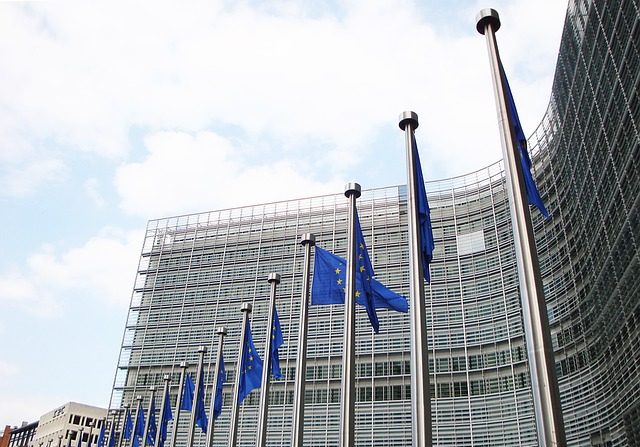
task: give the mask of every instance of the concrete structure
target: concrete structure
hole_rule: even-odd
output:
[[[530,140],[539,187],[552,217],[545,223],[536,211],[532,212],[556,359],[568,444],[574,446],[638,446],[640,419],[640,136],[640,5],[635,0],[571,0],[569,4],[549,108]],[[199,345],[206,345],[209,353],[216,353],[215,328],[224,324],[229,330],[224,349],[228,377],[233,377],[240,331],[240,302],[252,302],[252,332],[259,350],[265,346],[269,272],[281,273],[277,304],[286,343],[280,354],[286,379],[271,382],[268,443],[290,445],[295,360],[302,281],[303,249],[298,242],[302,233],[314,233],[318,245],[345,256],[347,201],[339,190],[331,195],[149,221],[147,228],[115,378],[111,408],[132,403],[136,395],[148,396],[149,385],[161,386],[163,374],[171,374],[174,403],[181,361],[188,361],[193,372]],[[512,234],[501,162],[464,176],[427,183],[436,245],[427,294],[434,446],[537,446]],[[356,445],[411,446],[408,316],[380,311],[381,332],[374,337],[363,309],[358,309],[356,344]],[[335,446],[338,438],[343,321],[343,306],[310,307],[305,420],[305,446]],[[408,294],[408,255],[405,186],[366,190],[358,201],[360,219],[378,279],[399,293]],[[241,407],[239,441],[255,443],[259,395],[255,391]],[[226,445],[231,407],[231,383],[226,384],[223,414],[217,422],[213,445]],[[204,359],[208,409],[214,368],[210,354]],[[181,416],[178,445],[184,445],[188,416]],[[398,163],[404,164],[403,138],[398,133]],[[196,444],[204,445],[205,437],[197,432]],[[422,164],[428,174],[428,159]]]
[[[38,421],[30,423],[25,422],[24,421],[20,427],[16,427],[6,426],[0,439],[0,447],[28,447],[32,445],[32,441],[36,432],[38,425]]]
[[[75,447],[79,439],[79,433],[82,433],[82,445],[87,447],[91,444],[96,444],[100,429],[107,415],[106,409],[96,407],[73,402],[69,402],[41,416],[38,426],[30,446],[35,447]]]

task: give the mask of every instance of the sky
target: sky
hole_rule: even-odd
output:
[[[496,36],[525,132],[533,133],[548,105],[566,7],[565,0],[408,0],[228,1],[212,0],[200,2],[0,2],[0,311],[0,428],[36,419],[69,400],[104,407],[108,405],[126,316],[147,220],[164,217],[322,194],[342,193],[345,182],[358,181],[365,189],[406,183],[404,135],[397,126],[399,113],[414,110],[421,121],[416,133],[425,179],[440,179],[477,170],[502,158],[485,39],[475,29],[477,11],[490,6],[499,11],[503,25]]]

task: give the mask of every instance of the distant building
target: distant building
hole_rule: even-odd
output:
[[[33,438],[38,426],[38,421],[30,423],[23,422],[21,427],[14,427],[6,426],[0,439],[0,447],[28,447]]]
[[[87,446],[97,443],[98,436],[107,414],[106,409],[73,402],[69,402],[43,415],[35,424],[37,428],[28,446],[33,447],[76,447],[80,432],[82,434],[82,445]],[[23,445],[15,444],[8,447],[27,447],[27,443]]]

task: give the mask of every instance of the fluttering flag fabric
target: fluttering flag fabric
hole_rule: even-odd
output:
[[[284,343],[284,341],[280,323],[277,311],[277,309],[274,309],[274,317],[272,330],[271,353],[271,371],[273,375],[276,379],[282,379],[283,375],[280,366],[279,354],[278,350]]]
[[[108,443],[108,447],[115,447],[115,425],[116,424],[112,423],[111,426]]]
[[[216,388],[213,413],[213,420],[217,419],[222,413],[223,394],[223,385],[226,380],[226,372],[224,364],[224,359],[221,354],[220,361],[220,365],[216,382]]]
[[[182,399],[181,404],[181,410],[186,411],[191,411],[193,406],[193,402],[195,387],[190,373],[185,376],[185,383],[184,383]]]
[[[379,333],[379,322],[375,308],[373,295],[372,291],[371,280],[375,275],[366,245],[360,224],[358,215],[356,210],[355,217],[355,225],[356,263],[356,276],[360,276],[360,282],[364,291],[364,305],[375,333]],[[360,293],[356,288],[356,299]]]
[[[505,71],[500,62],[500,71],[505,83],[506,98],[507,106],[515,136],[517,148],[519,155],[529,204],[534,205],[538,209],[545,219],[549,219],[549,214],[539,193],[531,172],[532,163],[527,148],[527,141],[522,128],[517,111],[514,100]]]
[[[196,424],[202,429],[203,433],[207,432],[208,425],[208,421],[205,408],[204,397],[205,392],[204,387],[204,378],[202,373],[201,376],[198,387],[198,396],[196,404]]]
[[[426,190],[416,141],[414,135],[411,135],[415,170],[415,176],[417,184],[416,196],[418,220],[419,220],[419,229],[421,246],[420,247],[424,279],[428,284],[430,281],[430,272],[429,265],[432,260],[433,253],[435,246],[430,215],[430,210],[427,198]]]
[[[133,422],[129,408],[126,409],[125,423],[123,435],[124,439],[129,440],[131,437],[133,429]]]
[[[104,420],[102,423],[101,429],[100,429],[97,441],[97,447],[104,447],[106,426],[105,428],[106,423]]]
[[[245,397],[249,395],[251,391],[261,386],[261,380],[263,365],[263,363],[258,354],[253,341],[251,330],[250,322],[247,322],[244,350],[242,356],[240,378],[240,382],[238,392],[238,403],[242,403]]]
[[[346,260],[316,245],[311,299],[313,305],[344,304],[345,293],[344,288],[346,273]],[[389,309],[404,313],[408,313],[408,303],[406,298],[389,289],[374,278],[372,278],[371,283],[375,309]],[[364,305],[364,298],[362,294],[355,299],[359,305]],[[356,290],[363,290],[363,286],[359,284],[359,275],[356,275]]]
[[[173,419],[171,407],[171,403],[170,398],[169,391],[168,388],[164,398],[164,405],[163,412],[160,419],[160,432],[159,445],[156,447],[163,447],[167,437],[167,431],[168,421]]]
[[[404,313],[408,312],[408,304],[406,298],[392,291],[374,278],[374,273],[358,219],[356,223],[357,263],[357,271],[355,277],[356,303],[365,307],[375,332],[379,332],[379,323],[375,309],[389,309]],[[311,298],[312,305],[344,304],[345,300],[346,270],[346,260],[316,245]]]
[[[140,411],[136,418],[136,423],[133,435],[133,447],[138,447],[144,435],[145,421],[145,417],[144,408],[140,406]]]
[[[155,397],[152,398],[150,409],[148,431],[146,437],[146,445],[155,445],[155,439],[157,431],[156,414]]]

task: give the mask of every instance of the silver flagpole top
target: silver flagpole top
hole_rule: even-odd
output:
[[[196,352],[201,353],[206,353],[207,351],[207,350],[206,346],[199,346],[198,351]]]
[[[246,312],[250,313],[252,310],[252,304],[250,303],[242,303],[241,308],[241,312]]]
[[[136,398],[137,401],[141,401],[143,400],[143,396],[142,395],[138,395]]]
[[[152,386],[149,387],[149,391],[154,392],[156,389],[156,387],[152,385]]]
[[[188,362],[184,361],[179,364],[180,368],[186,369],[187,367],[188,369]]]
[[[165,374],[163,377],[163,380],[167,382],[170,382],[171,380],[171,378],[169,374]]]
[[[399,119],[399,126],[401,130],[405,130],[406,124],[412,124],[415,131],[419,124],[418,120],[418,116],[415,112],[411,111],[405,111],[400,114]]]
[[[355,182],[350,182],[345,185],[345,191],[344,193],[346,197],[349,197],[354,194],[357,199],[361,196],[361,187],[359,183]]]
[[[310,244],[312,246],[316,245],[315,244],[315,235],[312,233],[306,233],[301,236],[300,243],[302,245]]]
[[[487,8],[480,11],[476,17],[477,23],[476,27],[478,32],[484,35],[485,33],[485,29],[487,24],[493,24],[493,31],[496,32],[500,28],[501,24],[498,12],[491,8]]]
[[[270,283],[274,282],[277,284],[279,284],[281,280],[281,278],[280,274],[276,273],[270,273],[268,277],[268,282]]]
[[[217,334],[220,335],[226,336],[227,335],[227,331],[226,327],[222,326],[217,328],[216,331]]]

